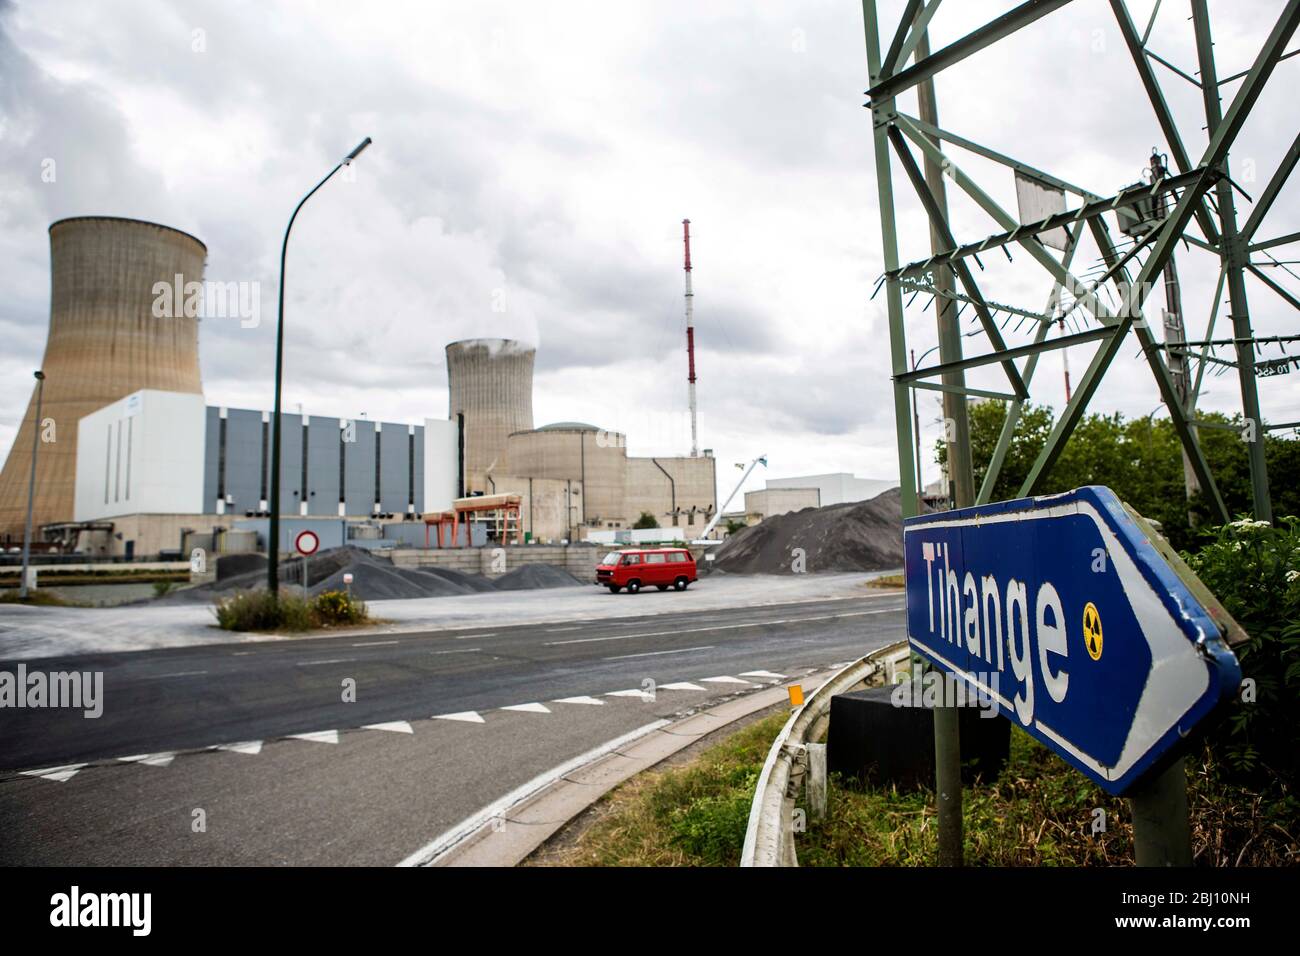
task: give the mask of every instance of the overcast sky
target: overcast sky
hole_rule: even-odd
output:
[[[271,402],[279,248],[286,220],[300,196],[367,134],[375,143],[355,165],[355,181],[333,180],[300,214],[289,252],[285,408],[411,422],[447,415],[444,344],[460,337],[515,336],[537,343],[536,423],[576,419],[627,432],[635,455],[688,451],[680,219],[692,218],[701,445],[716,450],[723,496],[739,473],[730,466],[767,452],[769,477],[841,470],[884,479],[898,475],[884,295],[869,299],[882,265],[861,8],[852,2],[328,3],[0,0],[0,450],[9,447],[45,342],[49,300],[48,224],[64,216],[105,214],[154,220],[193,233],[208,245],[208,280],[260,283],[261,326],[207,318],[199,344],[208,403],[265,409]],[[940,124],[1104,196],[1136,181],[1160,136],[1106,1],[1079,0],[940,77]],[[1232,178],[1256,195],[1299,127],[1300,58],[1282,63],[1232,154]],[[1211,2],[1221,75],[1246,69],[1283,4],[1280,0]],[[1041,310],[1051,289],[1048,275],[1019,250],[982,256],[987,297]],[[1092,406],[1146,416],[1160,401],[1134,343]],[[1217,264],[1194,250],[1179,252],[1190,338],[1203,338]],[[1190,74],[1197,65],[1185,0],[1170,0],[1157,18],[1151,47]],[[931,25],[935,49],[1015,4],[949,0]],[[1194,157],[1205,143],[1199,89],[1157,66]],[[1255,279],[1248,279],[1250,309],[1259,335],[1295,331],[1295,313]],[[929,238],[905,177],[895,168],[904,262],[926,256]],[[1266,418],[1300,420],[1300,373],[1260,382]],[[1008,171],[954,149],[952,157],[1014,214],[1014,184]],[[1300,190],[1293,181],[1278,200],[1260,238],[1300,230]],[[993,221],[949,187],[959,241],[995,232]],[[1064,403],[1060,352],[1041,360],[1033,389],[1037,401]],[[909,343],[919,355],[934,344],[934,319],[921,297],[908,309]],[[1206,379],[1203,407],[1238,410],[1235,373]],[[920,393],[929,481],[938,407],[934,393]],[[1093,349],[1078,346],[1068,356],[1076,383]],[[1082,246],[1074,274],[1094,271],[1096,248]],[[886,44],[903,3],[885,3]],[[1152,3],[1135,0],[1132,15],[1144,27]],[[1001,388],[996,371],[971,382]],[[1013,344],[1028,340],[1028,327],[1006,333]],[[1295,293],[1300,281],[1268,269]],[[1296,259],[1294,246],[1274,250],[1280,260]]]

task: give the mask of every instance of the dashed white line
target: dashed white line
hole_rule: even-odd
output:
[[[368,729],[409,734],[413,734],[413,729],[408,721],[397,721],[385,722],[367,725],[363,725],[363,729]]]
[[[482,716],[475,711],[466,711],[446,714],[434,715],[431,719],[447,720],[482,724],[486,722]]]
[[[197,670],[195,671],[190,671],[172,672],[154,675],[146,675],[144,679],[161,679],[188,676],[195,676],[207,674],[208,670]]]
[[[293,739],[298,739],[313,742],[336,744],[339,742],[339,735],[337,730],[329,730],[325,731],[287,735]]]
[[[79,764],[66,765],[36,770],[22,771],[20,775],[33,776],[58,782],[65,782],[84,768],[88,764],[83,763]]]
[[[170,764],[175,758],[176,754],[173,752],[164,752],[160,753],[145,754],[116,758],[122,762],[140,763],[152,766],[164,767]]]
[[[544,642],[542,646],[559,646],[584,643],[635,639],[645,637],[668,636],[680,634],[792,624],[895,612],[903,608],[888,608],[865,611],[794,618],[777,619],[671,630],[626,634],[548,642]]]
[[[350,646],[359,647],[390,646],[400,644],[396,639],[391,641],[381,641],[373,642],[355,643]]]
[[[483,650],[477,646],[472,648],[458,649],[434,651],[429,652],[432,655],[440,655],[464,653],[471,653]]]
[[[297,666],[313,666],[334,664],[348,662],[354,662],[358,659],[352,658],[346,658],[342,659],[334,659],[311,661],[303,661],[297,662]]]
[[[538,713],[547,714],[551,713],[550,709],[541,703],[534,702],[521,704],[504,706],[499,709],[503,710],[530,713]]]
[[[616,660],[684,653],[712,649],[713,645],[704,646],[681,649],[650,652],[606,657],[602,660]]]
[[[213,749],[253,755],[258,755],[261,751],[263,746],[263,742],[259,740],[257,741],[239,742],[214,746]]]

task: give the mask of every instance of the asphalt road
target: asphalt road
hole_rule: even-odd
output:
[[[29,671],[103,671],[104,711],[96,720],[68,710],[0,709],[0,864],[395,863],[441,832],[539,774],[628,731],[730,695],[851,659],[903,636],[901,595],[885,592],[857,598],[605,620],[419,633],[356,635],[23,661]],[[65,780],[16,772],[82,764]],[[613,692],[644,689],[648,680],[657,688],[653,700]],[[344,701],[347,682],[355,682],[355,701]],[[207,749],[247,741],[239,750]]]

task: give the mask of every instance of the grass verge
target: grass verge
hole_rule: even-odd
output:
[[[7,590],[0,592],[0,604],[26,604],[36,606],[75,606],[53,593],[38,588],[29,590],[26,600],[20,597],[19,589]]]
[[[739,860],[754,789],[769,747],[789,715],[780,713],[746,727],[684,765],[642,774],[614,790],[592,809],[589,824],[574,838],[559,838],[528,861],[528,865],[591,866],[736,866]],[[1013,730],[1010,762],[998,782],[966,788],[964,806],[967,865],[1006,866],[1131,865],[1132,825],[1127,801],[1108,796],[1023,732]],[[855,790],[832,783],[826,818],[795,838],[801,866],[928,866],[936,864],[935,804],[931,791]],[[1293,865],[1300,861],[1300,802],[1282,786],[1264,796],[1218,783],[1207,754],[1188,761],[1189,799],[1194,852],[1197,865],[1234,866]],[[1095,822],[1104,819],[1105,829],[1094,833]]]

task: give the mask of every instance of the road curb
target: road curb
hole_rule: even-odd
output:
[[[826,671],[781,682],[776,685],[732,699],[666,724],[653,725],[613,742],[565,766],[564,772],[546,779],[538,778],[537,785],[516,793],[463,822],[403,862],[403,866],[454,866],[509,867],[520,863],[558,831],[619,784],[651,768],[704,737],[757,712],[789,699],[787,688],[794,684],[818,685],[834,672]]]

